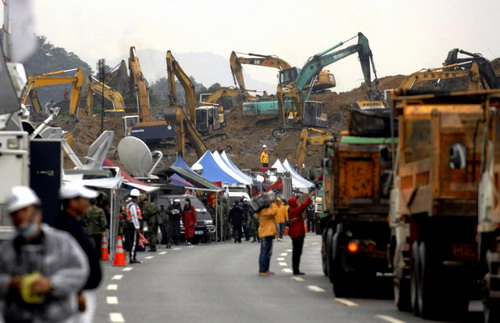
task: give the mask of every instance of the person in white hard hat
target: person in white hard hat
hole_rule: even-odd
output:
[[[140,233],[142,216],[141,210],[138,204],[138,199],[141,194],[138,189],[131,189],[130,194],[131,201],[127,204],[126,208],[127,220],[127,225],[125,231],[127,249],[129,252],[129,261],[131,264],[136,263],[140,263],[142,262],[136,259],[137,252],[136,251],[138,240],[138,234]]]
[[[89,204],[89,199],[96,199],[100,192],[89,189],[82,185],[70,182],[62,184],[59,193],[62,206],[62,210],[55,224],[56,228],[67,232],[73,236],[86,254],[90,272],[87,281],[80,291],[79,296],[78,303],[81,314],[79,319],[84,322],[92,322],[96,308],[96,299],[93,291],[99,286],[102,279],[102,272],[99,257],[95,251],[93,244],[79,222],[80,217],[84,214]]]
[[[78,313],[75,300],[78,292],[87,280],[89,269],[84,253],[77,243],[68,233],[53,229],[42,223],[41,201],[30,187],[17,186],[12,188],[7,204],[7,211],[16,230],[16,236],[11,240],[3,242],[0,246],[0,297],[3,301],[3,312],[0,321],[11,322],[66,322],[72,319]]]
[[[260,154],[260,161],[262,165],[262,167],[268,168],[269,166],[269,162],[268,149],[266,145],[263,145],[262,148],[262,150]]]

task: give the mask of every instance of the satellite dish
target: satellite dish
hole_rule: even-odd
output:
[[[151,169],[153,165],[153,161],[151,151],[143,141],[135,137],[131,136],[127,136],[121,140],[118,146],[118,152],[119,158],[121,162],[124,166],[127,172],[128,172],[133,176],[143,176]]]

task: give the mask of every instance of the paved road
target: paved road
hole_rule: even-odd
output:
[[[426,322],[408,313],[397,312],[391,298],[390,277],[381,277],[362,297],[349,299],[338,299],[333,296],[331,285],[321,271],[320,248],[320,237],[310,233],[306,238],[301,268],[307,275],[295,279],[291,274],[291,241],[287,238],[282,242],[274,242],[271,270],[276,272],[276,276],[264,277],[258,275],[258,264],[259,244],[247,242],[240,244],[230,243],[186,246],[170,249],[160,248],[157,253],[143,252],[138,256],[144,263],[126,267],[114,267],[104,263],[106,275],[102,285],[97,293],[98,303],[96,322],[296,322]],[[479,301],[471,304],[472,313],[464,321],[471,322],[481,322]]]

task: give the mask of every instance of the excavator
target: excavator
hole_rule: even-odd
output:
[[[334,139],[333,135],[327,131],[323,129],[307,128],[303,128],[300,136],[299,143],[297,147],[296,158],[296,162],[299,168],[299,172],[302,170],[305,159],[307,153],[307,149],[309,145],[319,146],[323,145],[326,141]],[[311,136],[314,132],[315,136]]]
[[[88,76],[87,81],[87,90],[85,94],[86,102],[86,112],[89,116],[93,116],[94,96],[95,94],[99,94],[112,103],[114,110],[106,110],[103,112],[110,113],[125,113],[125,105],[124,100],[122,96],[119,92],[114,90],[110,87],[96,79],[91,76]]]
[[[175,110],[175,121],[176,143],[176,148],[181,157],[185,157],[186,151],[185,138],[187,137],[199,158],[206,152],[207,148],[200,134],[197,129],[197,125],[196,121],[200,121],[201,124],[208,119],[208,109],[198,112],[196,108],[194,86],[187,75],[182,69],[169,50],[166,54],[166,59],[168,78],[168,87],[170,95],[170,107]],[[186,108],[181,107],[176,104],[177,100],[176,93],[176,77],[182,85],[185,91],[186,100],[188,104]],[[218,106],[211,110],[218,112]],[[212,115],[212,121],[215,121],[215,115]]]
[[[264,55],[251,53],[245,54],[251,57],[238,56],[236,52],[232,51],[230,58],[230,66],[235,84],[243,91],[248,91],[246,88],[243,73],[243,69],[242,64],[252,65],[275,68],[281,71],[286,70],[294,69],[294,71],[298,71],[297,69],[292,67],[289,63],[275,55]],[[329,88],[335,87],[336,84],[334,74],[326,70],[322,70],[313,86],[313,92],[322,91]]]
[[[218,104],[223,106],[224,110],[228,110],[235,106],[239,105],[245,101],[254,99],[246,93],[237,88],[231,87],[222,87],[212,93],[200,94],[200,103],[203,104],[213,105]],[[227,100],[228,97],[231,100]]]
[[[280,71],[279,78],[279,83],[277,91],[279,114],[285,124],[285,100],[291,99],[295,108],[295,122],[301,122],[303,125],[326,126],[322,117],[316,117],[322,114],[318,111],[323,108],[315,104],[313,109],[308,108],[308,104],[307,100],[311,93],[311,88],[307,91],[305,90],[307,85],[313,84],[317,76],[324,67],[358,52],[365,83],[370,89],[368,93],[369,100],[379,100],[380,94],[378,90],[378,81],[371,51],[368,40],[361,32],[357,34],[358,39],[358,43],[337,51],[331,52],[357,36],[353,37],[311,57],[305,65],[299,71],[295,68]],[[375,89],[371,89],[371,68],[373,68]]]
[[[21,103],[26,105],[28,98],[30,98],[35,112],[38,117],[43,117],[45,114],[37,95],[36,88],[46,86],[71,83],[69,115],[75,118],[81,117],[81,112],[78,108],[80,98],[80,94],[83,83],[83,70],[77,67],[76,69],[64,70],[42,74],[29,77],[27,84],[21,98]],[[63,75],[71,72],[75,72],[74,76],[63,76]]]
[[[172,125],[165,121],[153,121],[149,99],[148,87],[147,82],[142,72],[139,60],[136,54],[136,50],[134,46],[130,47],[129,65],[131,82],[131,86],[133,87],[137,101],[139,110],[138,121],[130,130],[130,135],[134,136],[144,141],[147,145],[154,146],[164,144],[175,140],[175,132],[173,129]],[[131,117],[124,117],[125,132],[127,132],[126,128],[130,125],[128,122]]]

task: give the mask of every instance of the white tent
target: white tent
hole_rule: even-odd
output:
[[[283,166],[292,173],[292,177],[294,175],[303,183],[308,187],[314,187],[314,184],[303,177],[297,173],[295,169],[292,167],[288,161],[289,160],[285,160],[283,163]]]
[[[303,179],[302,177],[298,176],[293,172],[292,172],[285,167],[283,163],[278,159],[271,167],[271,168],[275,168],[279,172],[290,172],[292,179],[292,185],[295,190],[298,190],[305,193],[308,193],[309,189],[310,186],[306,184],[306,183],[302,181]]]
[[[218,151],[216,151],[211,154],[214,158],[214,159],[221,169],[232,177],[236,179],[240,182],[247,185],[251,185],[252,181],[247,179],[243,176],[239,175],[237,171],[233,170],[233,168],[227,165],[223,160],[221,156]]]
[[[223,161],[239,175],[251,183],[252,181],[252,177],[242,172],[232,161],[226,153],[224,150],[220,155]]]

